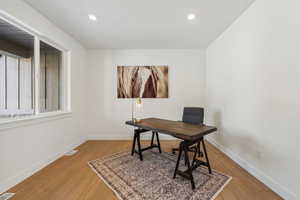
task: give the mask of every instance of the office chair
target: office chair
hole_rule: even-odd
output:
[[[185,107],[183,113],[182,122],[198,125],[199,125],[203,124],[204,118],[204,108],[198,107]],[[196,145],[198,146],[196,148],[195,145],[191,146],[189,149],[190,152],[194,152],[195,153],[194,157],[197,153],[199,157],[203,157],[203,154],[200,149],[200,143],[199,141]],[[176,151],[179,151],[179,148],[174,148],[173,147],[172,152],[174,155]]]

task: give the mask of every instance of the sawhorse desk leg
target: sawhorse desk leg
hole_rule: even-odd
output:
[[[158,148],[160,153],[161,153],[161,148],[159,138],[158,132],[154,131],[152,131],[152,137],[150,146],[149,146],[145,148],[141,148],[140,137],[140,135],[141,133],[149,131],[150,130],[140,129],[135,129],[134,131],[134,135],[133,139],[131,155],[133,156],[135,152],[136,153],[139,155],[141,161],[143,161],[143,157],[142,152],[153,148]],[[157,144],[154,144],[154,138],[156,135],[156,140]],[[136,142],[139,150],[135,150]]]

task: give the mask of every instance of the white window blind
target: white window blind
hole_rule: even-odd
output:
[[[0,113],[2,117],[6,117],[24,115],[30,115],[34,113],[33,106],[33,102],[32,79],[32,58],[23,58],[15,56],[7,55],[2,52],[0,58],[0,104]]]

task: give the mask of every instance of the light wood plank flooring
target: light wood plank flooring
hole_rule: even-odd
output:
[[[131,149],[131,141],[89,141],[76,148],[80,151],[71,157],[66,156],[62,157],[35,174],[9,190],[17,194],[11,200],[113,200],[117,199],[113,193],[88,166],[87,162],[113,153]],[[215,200],[273,200],[282,199],[263,184],[240,167],[228,157],[211,145],[207,144],[210,161],[213,169],[217,170],[233,177],[232,180],[218,196]],[[170,151],[172,147],[176,146],[178,142],[172,141],[161,141],[163,151]],[[149,141],[143,141],[143,145]]]

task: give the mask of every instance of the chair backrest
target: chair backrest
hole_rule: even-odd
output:
[[[204,108],[196,107],[185,107],[183,113],[182,121],[186,123],[197,124],[203,124],[204,118]]]

